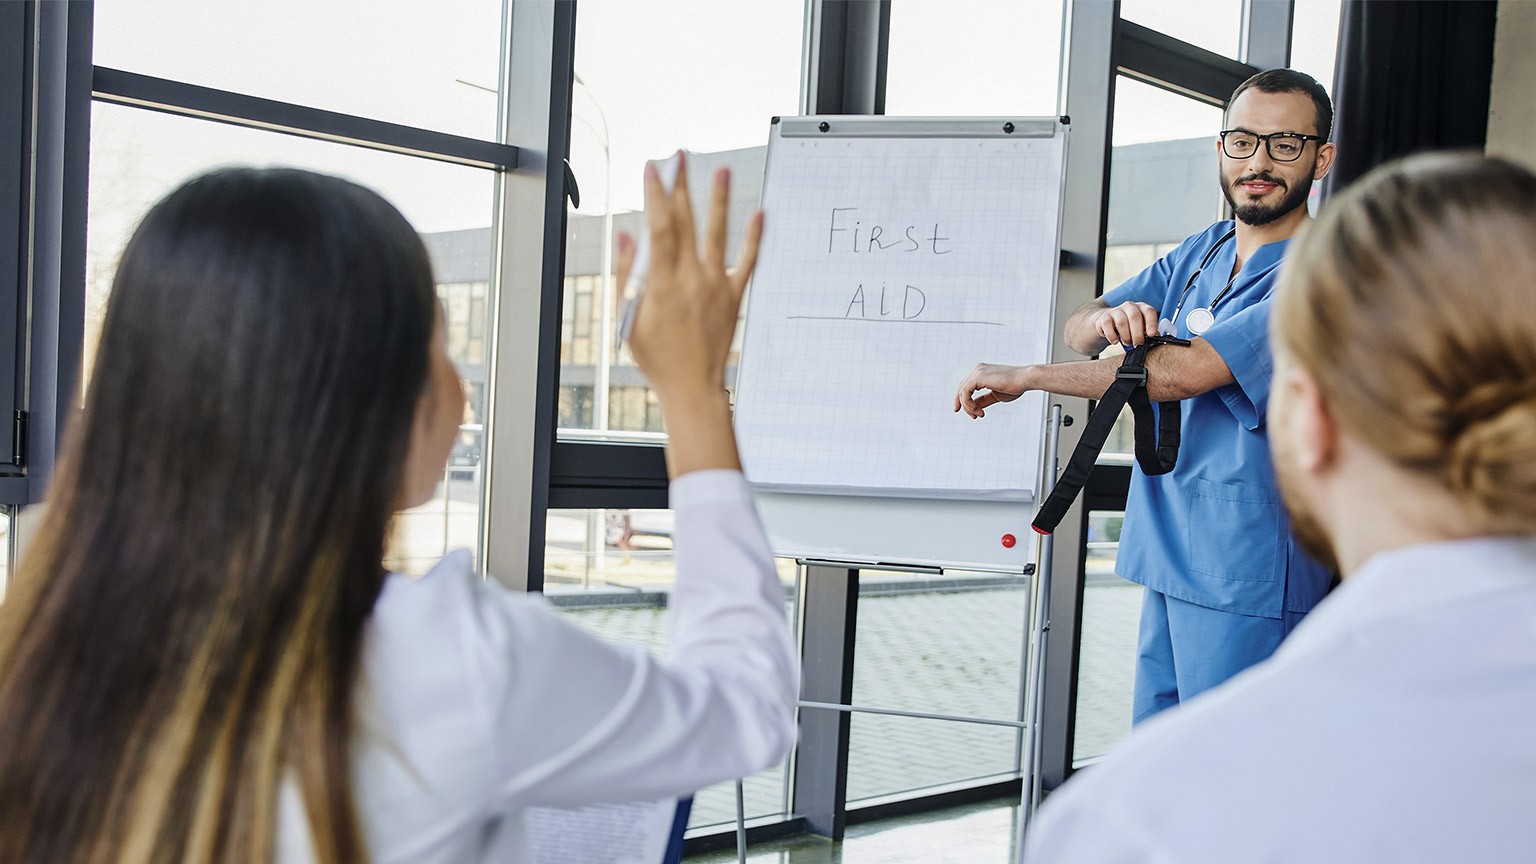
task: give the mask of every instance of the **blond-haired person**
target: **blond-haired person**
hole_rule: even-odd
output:
[[[1278,293],[1273,332],[1278,362],[1269,418],[1277,473],[1298,534],[1314,553],[1337,564],[1346,579],[1267,661],[1189,704],[1146,723],[1119,751],[1069,784],[1045,807],[1029,841],[1030,860],[1044,862],[1492,862],[1536,860],[1536,737],[1529,731],[1536,711],[1536,314],[1536,176],[1512,164],[1475,155],[1431,155],[1382,167],[1330,203],[1293,252]]]

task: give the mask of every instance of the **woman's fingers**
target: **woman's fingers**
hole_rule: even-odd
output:
[[[645,170],[645,187],[646,209],[649,231],[650,254],[649,270],[656,271],[663,268],[670,270],[676,259],[678,243],[678,228],[671,204],[662,183],[656,163],[648,163]]]
[[[686,242],[680,242],[675,251],[677,258],[666,260],[681,263],[689,260],[698,261],[697,237],[687,179],[687,164],[683,151],[679,150],[676,155],[677,163],[676,179],[668,202],[673,215],[678,237],[686,238]]]
[[[740,250],[735,268],[730,275],[730,282],[739,302],[754,270],[759,251],[764,223],[764,212],[758,209],[749,219],[741,250]]]
[[[729,208],[730,173],[728,168],[722,167],[715,171],[705,240],[704,261],[712,269],[724,269],[727,241],[727,220]]]

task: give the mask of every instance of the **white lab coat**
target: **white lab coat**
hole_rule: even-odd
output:
[[[1273,657],[1207,694],[1147,722],[1101,763],[1076,776],[1044,805],[1027,844],[1029,862],[1181,862],[1351,862],[1536,862],[1536,588],[1536,538],[1502,538],[1414,546],[1375,556],[1299,625]]]
[[[515,594],[473,575],[468,553],[452,553],[420,580],[390,575],[372,615],[364,647],[364,682],[358,691],[363,727],[354,748],[353,782],[359,815],[374,863],[522,862],[528,859],[524,808],[651,800],[682,795],[777,764],[793,744],[798,663],[785,616],[785,599],[745,481],[738,471],[706,471],[688,474],[671,485],[677,577],[671,599],[671,661],[658,664],[640,648],[605,643],[562,618],[540,596]],[[278,861],[284,864],[313,861],[301,797],[291,782],[279,798]]]

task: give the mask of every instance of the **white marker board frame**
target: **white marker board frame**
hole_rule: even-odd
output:
[[[744,459],[775,555],[869,567],[892,566],[1022,573],[1035,558],[1035,534],[1028,529],[1041,484],[1047,400],[1043,394],[1027,394],[1028,403],[998,406],[982,421],[957,420],[1013,430],[1004,459],[1029,478],[1025,488],[987,489],[860,488],[858,483],[841,482],[824,486],[764,482],[754,475],[754,437],[768,416],[777,416],[766,383],[795,385],[795,379],[774,380],[780,365],[765,346],[787,328],[781,318],[824,317],[789,315],[773,291],[790,264],[777,268],[771,239],[776,229],[784,236],[786,219],[804,219],[806,214],[787,204],[776,178],[790,176],[794,147],[842,147],[841,153],[856,161],[863,150],[887,154],[906,145],[927,154],[974,146],[992,151],[1030,139],[1049,145],[1056,174],[1035,180],[1032,189],[1049,219],[1030,234],[1037,277],[1017,302],[1033,304],[1034,315],[1009,333],[1027,337],[1028,355],[990,356],[960,340],[950,359],[967,358],[940,372],[952,389],[974,362],[1048,363],[1055,334],[1054,315],[1064,197],[1066,127],[1055,118],[913,118],[810,116],[775,119],[770,135],[763,200],[768,212],[767,238],[748,300],[747,323],[738,375],[737,418]],[[862,168],[862,182],[916,183],[937,182],[919,167],[902,166],[900,176],[870,179],[867,163],[853,162]],[[881,299],[881,313],[895,313],[897,301]],[[980,324],[985,322],[944,319],[937,324]],[[931,237],[942,241],[946,232],[935,225]],[[863,331],[898,332],[875,324]],[[845,234],[830,234],[839,241],[851,239],[844,224]],[[1003,545],[1004,535],[1013,535],[1013,546]],[[802,276],[816,268],[800,263]],[[840,227],[834,212],[829,230]],[[1048,245],[1049,267],[1041,263]],[[934,407],[948,415],[948,404]]]

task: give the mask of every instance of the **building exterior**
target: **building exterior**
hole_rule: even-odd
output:
[[[1223,202],[1215,178],[1216,163],[1210,139],[1196,138],[1115,147],[1104,286],[1112,287],[1151,263],[1187,237],[1221,216]],[[597,385],[603,298],[603,217],[572,213],[567,221],[565,274],[560,351],[560,398],[558,420],[561,429],[594,429],[594,390]],[[486,337],[491,228],[425,234],[447,315],[449,352],[463,375],[468,403],[466,424],[483,423],[486,370]],[[705,200],[713,172],[723,165],[733,170],[728,261],[737,253],[747,219],[760,202],[766,146],[690,155],[689,182],[697,203]],[[609,430],[618,433],[663,431],[658,405],[627,351],[616,346],[609,374]],[[639,237],[643,213],[627,211],[613,215],[614,230]],[[1121,436],[1129,447],[1129,429],[1111,441],[1110,451]],[[727,380],[733,384],[735,351]],[[619,318],[617,303],[611,321]]]

